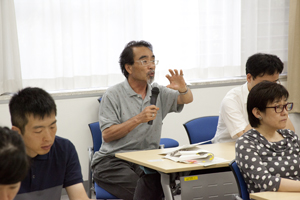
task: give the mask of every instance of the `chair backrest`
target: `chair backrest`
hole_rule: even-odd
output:
[[[219,117],[217,116],[208,116],[204,117],[201,117],[193,119],[183,124],[183,125],[185,128],[189,138],[190,144],[198,143],[201,142],[205,141],[210,140],[213,138],[214,138],[217,128],[218,121]],[[212,142],[208,142],[205,144],[209,144]]]
[[[229,164],[232,171],[234,175],[238,186],[240,197],[244,200],[250,200],[249,195],[247,188],[247,186],[236,162],[235,161],[234,159],[230,164]]]
[[[99,150],[102,144],[102,133],[100,127],[99,122],[96,122],[88,124],[89,127],[92,135],[93,145],[93,153],[94,153]],[[105,199],[103,200],[110,199],[119,199],[102,188],[100,187],[95,183],[95,185],[94,189],[96,194],[96,198],[99,199]],[[92,185],[92,181],[91,170],[89,173],[89,182],[91,182],[90,185]],[[90,168],[90,163],[89,165],[89,170]],[[88,196],[91,197],[91,194]],[[90,186],[89,188],[91,188]]]
[[[160,145],[163,145],[165,149],[166,148],[178,147],[179,145],[178,141],[174,140],[176,139],[168,138],[161,138],[160,141]]]
[[[100,148],[102,144],[102,131],[101,133],[99,122],[96,122],[88,124],[92,135],[93,144],[93,148],[94,152],[98,151]]]

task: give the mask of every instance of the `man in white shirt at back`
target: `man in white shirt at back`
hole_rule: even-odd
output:
[[[273,82],[279,82],[279,75],[283,70],[283,63],[276,55],[257,53],[248,58],[246,65],[246,70],[247,82],[244,84],[233,89],[228,92],[224,98],[221,103],[221,108],[220,108],[218,125],[215,137],[214,137],[212,142],[214,143],[233,142],[245,132],[252,128],[249,123],[248,119],[247,108],[246,110],[247,103],[247,99],[249,92],[256,84],[265,80]],[[286,128],[295,131],[294,127],[289,118],[288,119]]]

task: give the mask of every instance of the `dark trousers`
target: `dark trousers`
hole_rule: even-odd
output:
[[[119,198],[126,200],[161,200],[163,196],[163,193],[160,181],[160,173],[150,174],[145,174],[143,170],[136,164],[122,160],[113,156],[107,156],[102,158],[98,164],[94,166],[93,171],[93,177],[96,183],[101,187],[110,193]]]

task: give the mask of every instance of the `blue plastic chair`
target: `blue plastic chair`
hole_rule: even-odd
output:
[[[160,145],[163,145],[165,149],[166,148],[178,147],[179,145],[178,141],[175,140],[170,138],[161,138],[160,141]]]
[[[207,116],[205,117],[201,117],[193,119],[183,124],[184,128],[185,128],[189,138],[190,144],[193,144],[210,140],[214,138],[217,129],[218,119],[220,117],[216,116]],[[211,144],[211,140],[210,142],[202,143],[205,144]]]
[[[96,195],[96,199],[118,199],[118,198],[108,192],[99,186],[98,186],[96,182],[94,182],[94,186],[93,188],[93,183],[91,169],[91,160],[93,156],[94,153],[99,150],[102,144],[102,134],[100,129],[99,122],[96,122],[88,124],[92,135],[93,145],[93,147],[90,147],[89,150],[90,161],[89,162],[89,189],[88,194],[89,198],[91,198],[91,194],[93,190],[95,191]]]
[[[238,199],[242,198],[242,200],[250,200],[249,195],[247,188],[247,186],[236,162],[233,160],[229,165],[235,177],[238,187],[240,198],[237,197],[236,199]]]

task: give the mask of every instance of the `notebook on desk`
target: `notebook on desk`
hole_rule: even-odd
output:
[[[171,160],[175,162],[187,163],[192,164],[200,164],[204,166],[214,165],[215,164],[219,163],[228,162],[229,161],[222,158],[215,157],[213,153],[201,148],[201,144],[208,142],[209,141],[206,141],[202,142],[193,144],[180,146],[176,148],[171,149],[171,150],[164,151],[160,154],[166,155],[163,158]]]

